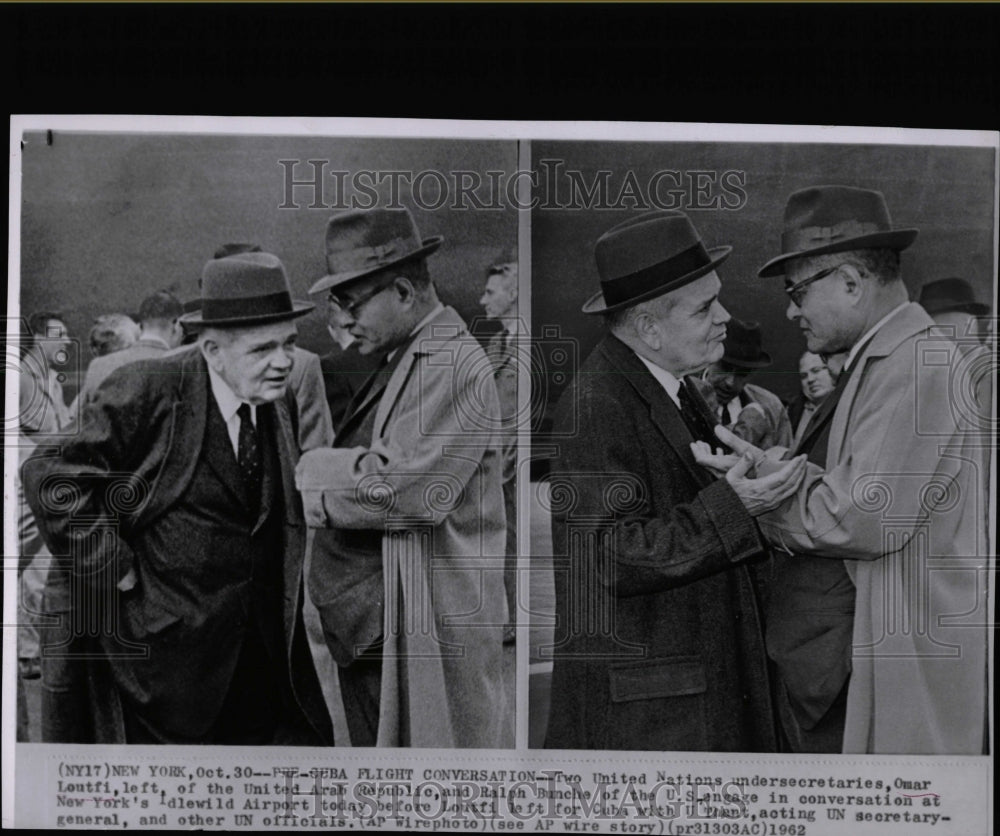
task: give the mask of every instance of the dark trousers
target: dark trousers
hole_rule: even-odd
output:
[[[840,692],[828,710],[815,726],[809,729],[804,728],[790,703],[783,684],[779,679],[777,701],[779,718],[784,738],[784,748],[788,751],[798,753],[841,753],[843,749],[843,741],[849,680],[845,682]]]
[[[380,697],[382,658],[376,647],[370,649],[348,666],[339,668],[339,680],[351,745],[355,747],[364,746],[372,746],[376,745],[380,708]]]
[[[231,745],[267,745],[275,743],[278,729],[287,714],[287,698],[282,687],[284,679],[280,660],[274,660],[268,652],[257,625],[251,623],[247,629],[228,690],[217,718],[205,734],[189,739],[173,739],[148,723],[142,715],[141,708],[124,700],[122,708],[127,744],[208,744]]]

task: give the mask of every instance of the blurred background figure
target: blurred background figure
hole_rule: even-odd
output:
[[[96,355],[88,368],[82,391],[83,404],[92,399],[102,382],[116,369],[134,362],[159,356],[179,346],[184,333],[178,320],[184,311],[181,302],[169,291],[160,289],[143,300],[138,313],[139,323],[136,327],[136,339],[126,345]],[[115,318],[118,327],[127,329],[127,325],[118,321],[119,313],[99,318],[99,322]],[[98,326],[91,333],[92,350],[94,343],[94,334]],[[105,331],[111,334],[110,321]]]
[[[520,330],[518,315],[518,266],[515,252],[503,252],[487,272],[487,281],[480,301],[487,319],[499,322],[502,329],[490,338],[487,348],[487,355],[494,369],[494,378],[500,403],[502,431],[503,463],[503,492],[507,521],[507,530],[504,575],[505,590],[508,604],[509,622],[505,627],[504,640],[509,643],[516,638],[517,598],[516,592],[517,572],[516,480],[517,452],[517,368],[516,343]]]
[[[23,463],[37,445],[60,443],[62,434],[72,428],[74,414],[66,405],[62,384],[65,376],[59,369],[68,363],[73,345],[61,314],[49,311],[38,311],[29,316],[22,340],[19,374],[19,463]],[[19,475],[15,480],[18,502],[18,569],[19,585],[17,650],[18,658],[18,691],[23,693],[25,680],[37,680],[41,674],[39,630],[42,608],[42,597],[51,556],[41,539],[35,519],[24,497]],[[19,699],[18,740],[28,740],[38,736],[30,732],[26,699]]]
[[[962,278],[946,278],[926,283],[921,287],[918,302],[927,312],[938,326],[952,336],[964,352],[968,352],[987,342],[989,330],[985,319],[990,312],[989,305],[977,301],[970,283]]]
[[[801,384],[801,392],[790,404],[788,410],[789,419],[794,433],[794,445],[798,444],[809,421],[815,410],[835,387],[837,377],[823,357],[813,352],[805,351],[799,359],[799,372]]]
[[[749,383],[749,377],[757,370],[769,367],[772,363],[771,356],[763,349],[760,324],[753,322],[742,322],[734,317],[728,323],[722,359],[710,366],[706,372],[699,388],[721,424],[731,429],[742,438],[763,449],[775,446],[791,447],[792,431],[785,407],[778,396],[758,385]]]
[[[98,316],[89,334],[89,342],[91,353],[94,358],[103,357],[122,350],[131,346],[138,340],[140,331],[138,323],[125,313],[112,313]]]

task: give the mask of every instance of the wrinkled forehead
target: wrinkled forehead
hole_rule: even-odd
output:
[[[715,270],[664,295],[675,305],[683,310],[691,311],[696,310],[709,303],[717,297],[721,288],[721,281]]]

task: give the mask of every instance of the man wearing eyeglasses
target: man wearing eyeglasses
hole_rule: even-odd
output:
[[[328,647],[338,665],[341,690],[352,745],[491,748],[507,745],[511,716],[504,696],[502,632],[507,616],[503,582],[505,523],[499,442],[500,409],[489,360],[456,311],[440,302],[425,259],[441,245],[442,237],[421,239],[408,209],[380,209],[341,212],[330,219],[326,237],[328,273],[310,291],[327,291],[339,325],[349,331],[362,355],[384,353],[383,363],[356,393],[337,430],[334,447],[306,452],[296,472],[308,523],[316,528],[308,588],[321,617]]]
[[[788,556],[780,563],[768,628],[768,649],[781,674],[789,710],[782,718],[794,749],[828,752],[843,724],[842,752],[902,754],[979,754],[984,748],[986,634],[982,614],[986,594],[977,587],[977,575],[986,568],[985,524],[981,512],[982,480],[976,466],[979,450],[965,418],[951,409],[950,394],[960,372],[960,352],[932,332],[933,322],[920,306],[910,302],[900,272],[900,252],[915,241],[917,230],[893,228],[881,192],[828,185],[794,192],[786,208],[781,254],[761,268],[761,277],[783,275],[790,302],[786,315],[800,326],[812,353],[849,352],[836,387],[813,416],[794,452],[808,454],[809,470],[796,495],[758,520],[764,534]],[[758,474],[766,474],[776,460],[720,428],[717,437],[756,460]],[[705,465],[726,466],[725,457],[710,457],[705,446],[696,455]]]

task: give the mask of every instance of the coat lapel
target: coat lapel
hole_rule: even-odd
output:
[[[151,488],[151,500],[136,522],[137,526],[147,525],[175,503],[187,488],[193,475],[205,433],[207,397],[207,368],[199,352],[192,350],[181,362],[176,386],[169,391],[173,399],[166,435],[166,450],[163,462]]]
[[[467,327],[457,312],[451,306],[446,306],[438,315],[420,330],[401,351],[404,352],[386,384],[383,395],[378,405],[373,433],[373,440],[381,438],[394,407],[412,373],[418,356],[439,350],[447,341],[468,335]]]
[[[905,340],[933,326],[933,321],[919,305],[911,302],[882,326],[855,360],[857,364],[856,373],[852,374],[838,402],[844,408],[836,408],[832,419],[828,460],[828,467],[832,467],[841,457],[849,436],[850,418],[856,396],[866,374],[869,363],[890,354]]]
[[[653,424],[671,446],[686,468],[690,476],[703,486],[713,481],[713,477],[694,460],[689,446],[694,440],[684,421],[678,408],[645,366],[627,346],[615,337],[610,336],[603,342],[602,349],[611,365],[621,372],[640,398],[647,406]]]

